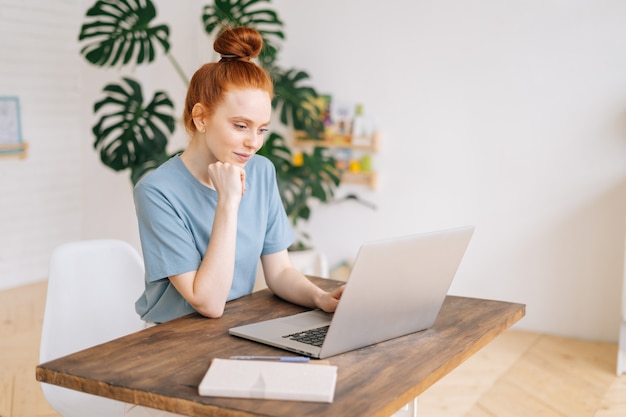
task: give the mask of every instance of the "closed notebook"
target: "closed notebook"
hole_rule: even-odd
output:
[[[328,402],[333,402],[337,375],[337,367],[330,365],[306,364],[264,361],[221,359],[214,359],[199,386],[199,395],[206,396],[268,399],[319,402]]]

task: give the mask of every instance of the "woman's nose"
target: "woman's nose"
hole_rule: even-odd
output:
[[[251,133],[248,137],[244,143],[245,146],[252,149],[257,150],[262,146],[263,142],[263,135],[259,133]]]

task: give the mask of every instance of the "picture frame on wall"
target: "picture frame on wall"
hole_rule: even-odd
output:
[[[20,113],[19,98],[14,96],[0,96],[0,157],[10,156],[14,156],[22,158],[26,157],[27,145],[23,140],[22,134]]]

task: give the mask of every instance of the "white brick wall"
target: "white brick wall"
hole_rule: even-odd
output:
[[[46,278],[50,251],[58,244],[79,238],[81,234],[82,199],[80,119],[81,62],[78,50],[77,36],[82,18],[81,2],[77,0],[0,0],[0,95],[18,96],[20,100],[23,139],[29,144],[27,159],[0,158],[0,290]]]
[[[91,128],[97,120],[92,112],[93,104],[102,97],[101,91],[105,84],[118,81],[125,75],[141,78],[145,96],[151,96],[155,90],[167,90],[176,103],[179,114],[186,89],[166,57],[162,56],[147,67],[104,69],[89,65],[80,55],[78,37],[87,10],[96,0],[0,0],[0,95],[18,96],[20,100],[23,136],[29,147],[27,159],[0,158],[0,290],[46,279],[50,252],[59,244],[76,239],[118,238],[140,247],[128,171],[116,173],[103,165],[93,147]],[[203,5],[192,1],[176,2],[156,0],[160,18],[172,26],[172,42],[178,46],[175,55],[189,76],[202,63],[206,62],[212,50],[210,40],[204,36],[199,18]],[[178,128],[170,150],[181,149],[187,141],[183,128]]]

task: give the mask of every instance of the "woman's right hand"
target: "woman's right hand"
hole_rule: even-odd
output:
[[[239,166],[218,161],[209,165],[208,170],[209,175],[212,184],[218,193],[218,196],[228,200],[232,199],[238,203],[245,192],[245,171]]]

